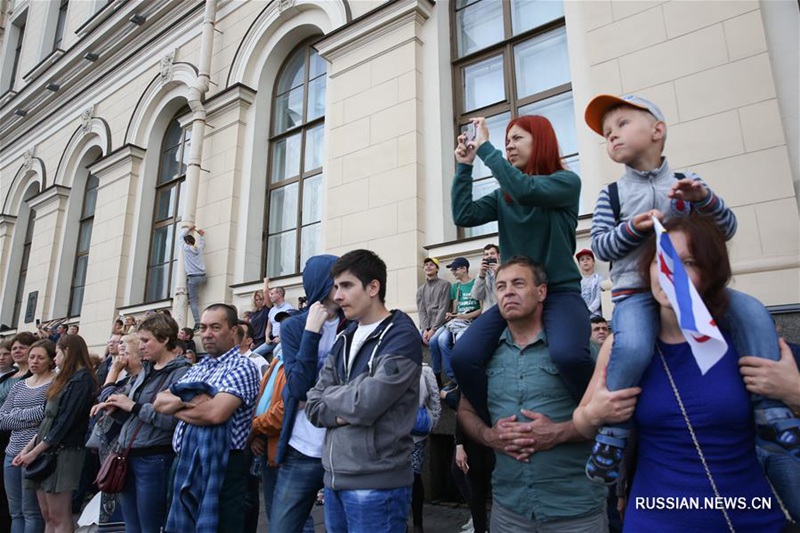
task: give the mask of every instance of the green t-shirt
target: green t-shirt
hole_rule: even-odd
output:
[[[451,300],[456,300],[457,302],[456,313],[461,314],[469,313],[481,309],[480,301],[472,297],[472,290],[474,285],[475,279],[472,280],[464,284],[457,282],[451,285]]]

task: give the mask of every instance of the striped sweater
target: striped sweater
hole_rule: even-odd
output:
[[[620,204],[620,218],[616,221],[610,202],[608,187],[603,188],[599,194],[593,216],[591,230],[591,249],[600,260],[611,261],[612,299],[617,302],[630,294],[647,289],[637,269],[642,252],[641,245],[653,232],[642,233],[633,228],[632,220],[635,215],[655,208],[664,213],[666,221],[675,216],[686,216],[694,210],[714,217],[728,240],[736,233],[737,224],[735,215],[725,204],[723,200],[709,189],[709,195],[703,202],[694,203],[671,199],[667,195],[677,179],[664,157],[660,168],[647,172],[640,172],[626,165],[625,173],[617,182]],[[686,172],[686,177],[699,181],[708,188],[697,174]]]
[[[24,379],[14,384],[0,411],[0,430],[10,430],[11,434],[9,443],[5,451],[7,457],[13,457],[20,453],[25,446],[37,434],[40,424],[44,417],[45,404],[47,400],[46,395],[52,382],[48,382],[35,388],[29,387]]]

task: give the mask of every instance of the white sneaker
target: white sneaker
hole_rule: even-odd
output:
[[[462,527],[461,532],[464,533],[474,533],[474,527],[472,518],[470,517],[469,521],[465,523]]]

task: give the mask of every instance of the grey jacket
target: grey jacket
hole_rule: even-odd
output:
[[[419,334],[411,318],[396,309],[369,335],[356,354],[349,354],[354,332],[359,324],[353,323],[337,337],[316,384],[307,394],[306,415],[314,426],[327,428],[322,461],[325,472],[325,485],[335,490],[388,489],[410,486],[413,481],[411,462],[413,443],[411,433],[419,406],[419,392],[422,354]],[[355,359],[348,373],[345,363],[348,356]],[[344,420],[346,424],[337,424],[337,418]]]
[[[437,277],[426,281],[418,289],[416,297],[417,308],[419,315],[419,324],[421,330],[433,329],[434,331],[441,327],[445,322],[445,314],[450,311],[451,307],[450,291],[451,287],[450,283],[443,279]]]
[[[488,268],[486,274],[482,279],[479,274],[475,279],[472,291],[472,296],[477,299],[481,300],[483,312],[484,312],[497,303],[495,293],[495,272]]]
[[[174,416],[162,414],[155,411],[152,404],[158,392],[168,389],[171,384],[179,380],[190,368],[190,362],[181,356],[169,362],[161,369],[156,371],[150,362],[143,362],[143,368],[133,385],[128,395],[136,404],[130,416],[121,428],[118,440],[120,447],[124,448],[128,445],[140,421],[144,422],[136,437],[131,449],[138,449],[158,446],[163,447],[171,446],[173,432],[178,421]]]

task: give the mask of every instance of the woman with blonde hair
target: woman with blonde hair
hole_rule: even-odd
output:
[[[254,331],[253,344],[253,349],[263,344],[266,340],[266,328],[270,309],[269,300],[266,296],[268,293],[269,278],[264,277],[264,288],[257,290],[252,294],[252,312],[249,319]]]
[[[101,466],[116,443],[120,429],[130,414],[120,410],[105,411],[106,401],[112,394],[127,394],[142,369],[142,359],[139,349],[139,337],[137,333],[123,335],[118,342],[118,355],[113,357],[106,379],[98,399],[99,403],[92,408],[91,415],[98,418],[90,442],[96,446]],[[101,496],[100,516],[98,522],[98,532],[116,532],[125,530],[123,512],[117,495],[103,492]]]

